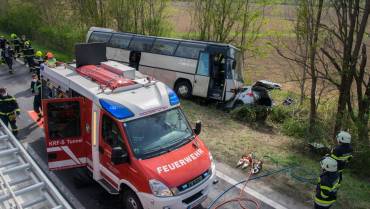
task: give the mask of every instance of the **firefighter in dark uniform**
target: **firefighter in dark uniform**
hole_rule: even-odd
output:
[[[14,52],[17,57],[21,56],[20,55],[21,49],[21,41],[16,34],[12,33],[14,34],[11,34],[11,42],[13,45]]]
[[[29,70],[31,72],[35,71],[34,70],[34,52],[35,54],[34,50],[31,45],[30,41],[25,41],[24,46],[22,50],[22,51],[24,58],[25,64],[28,64]]]
[[[37,75],[40,80],[40,68],[42,63],[44,63],[43,53],[41,51],[37,51],[35,54],[33,64],[34,62],[34,71]]]
[[[350,146],[351,140],[351,136],[348,132],[342,131],[338,133],[337,138],[338,145],[333,148],[331,152],[331,157],[337,161],[338,165],[338,172],[340,177],[340,181],[342,181],[342,174],[344,169],[352,158],[352,152],[353,150],[351,144]]]
[[[1,51],[0,56],[0,63],[1,65],[4,61],[5,63],[4,57],[2,55],[2,51],[5,50],[5,45],[7,41],[4,36],[0,36],[0,53]]]
[[[42,86],[41,82],[38,78],[37,74],[34,74],[32,75],[31,90],[34,95],[33,107],[35,112],[37,113],[38,117],[37,122],[41,120],[42,119],[42,115],[41,110],[42,112],[41,99],[41,90]]]
[[[20,114],[20,110],[17,103],[16,99],[12,96],[8,95],[5,88],[0,88],[0,117],[3,122],[7,127],[9,123],[11,127],[12,132],[16,137],[18,133],[18,128],[16,124],[16,116]]]
[[[336,200],[337,194],[338,189],[340,185],[339,179],[339,175],[337,171],[337,161],[331,157],[327,156],[320,162],[322,170],[322,173],[318,179],[314,201],[315,209],[327,209],[331,207]]]
[[[0,56],[2,56],[5,62],[8,66],[9,70],[9,73],[13,74],[13,64],[14,52],[11,48],[8,42],[6,43],[5,44],[5,49],[1,51],[2,55]]]

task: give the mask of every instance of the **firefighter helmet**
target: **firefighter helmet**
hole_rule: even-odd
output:
[[[18,36],[14,33],[13,33],[9,36],[13,39],[16,39],[17,37]]]
[[[327,171],[332,172],[336,172],[337,170],[337,161],[334,159],[328,156],[326,157],[320,161],[321,168]]]
[[[53,53],[49,52],[48,51],[46,55],[47,59],[51,59],[54,58],[54,57]]]
[[[337,141],[341,143],[351,143],[351,136],[348,132],[344,131],[340,131],[337,136]]]
[[[44,54],[40,51],[37,51],[35,54],[35,56],[40,57],[44,56],[42,55]]]

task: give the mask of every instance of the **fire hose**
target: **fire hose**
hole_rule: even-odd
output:
[[[280,173],[287,173],[293,178],[301,182],[310,184],[315,186],[315,181],[319,175],[313,172],[311,173],[306,171],[299,166],[295,165],[290,165],[292,166],[287,166],[261,174],[252,177],[252,172],[250,171],[247,176],[245,180],[240,181],[236,184],[232,185],[218,195],[213,202],[209,205],[207,209],[218,209],[227,204],[234,202],[238,202],[240,208],[245,209],[249,209],[241,204],[244,203],[250,202],[254,205],[256,209],[260,209],[260,203],[256,200],[243,197],[243,193],[246,186],[249,181],[260,179]],[[241,184],[243,184],[243,186],[240,190],[238,198],[233,198],[225,201],[215,206],[218,201],[231,190]],[[303,171],[308,177],[296,174],[298,171]],[[270,158],[274,163],[279,164],[269,156],[264,156],[264,158]]]

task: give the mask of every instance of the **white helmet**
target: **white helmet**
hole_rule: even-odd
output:
[[[348,132],[342,131],[340,131],[337,136],[337,141],[343,143],[351,143],[351,136]]]
[[[334,159],[330,157],[325,157],[324,159],[320,161],[321,167],[323,169],[330,172],[336,172],[337,170],[337,161]]]

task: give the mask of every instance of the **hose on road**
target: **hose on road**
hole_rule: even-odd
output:
[[[286,173],[294,179],[300,182],[309,184],[314,185],[317,178],[318,174],[306,170],[299,166],[294,165],[292,166],[285,166],[275,170],[269,171],[259,175],[251,176],[252,172],[248,172],[247,179],[240,181],[233,185],[232,185],[218,195],[215,200],[211,202],[207,209],[218,209],[227,204],[234,202],[238,202],[240,207],[243,209],[248,209],[242,203],[242,202],[246,203],[249,202],[256,206],[255,209],[260,209],[260,203],[256,200],[251,199],[247,198],[243,198],[243,193],[246,186],[249,181],[260,179],[280,173]],[[244,184],[240,190],[239,197],[230,199],[223,202],[214,207],[214,206],[219,200],[219,199],[225,195],[231,190],[241,184]],[[268,158],[277,165],[279,163],[272,158],[268,156],[264,156],[263,158]]]

